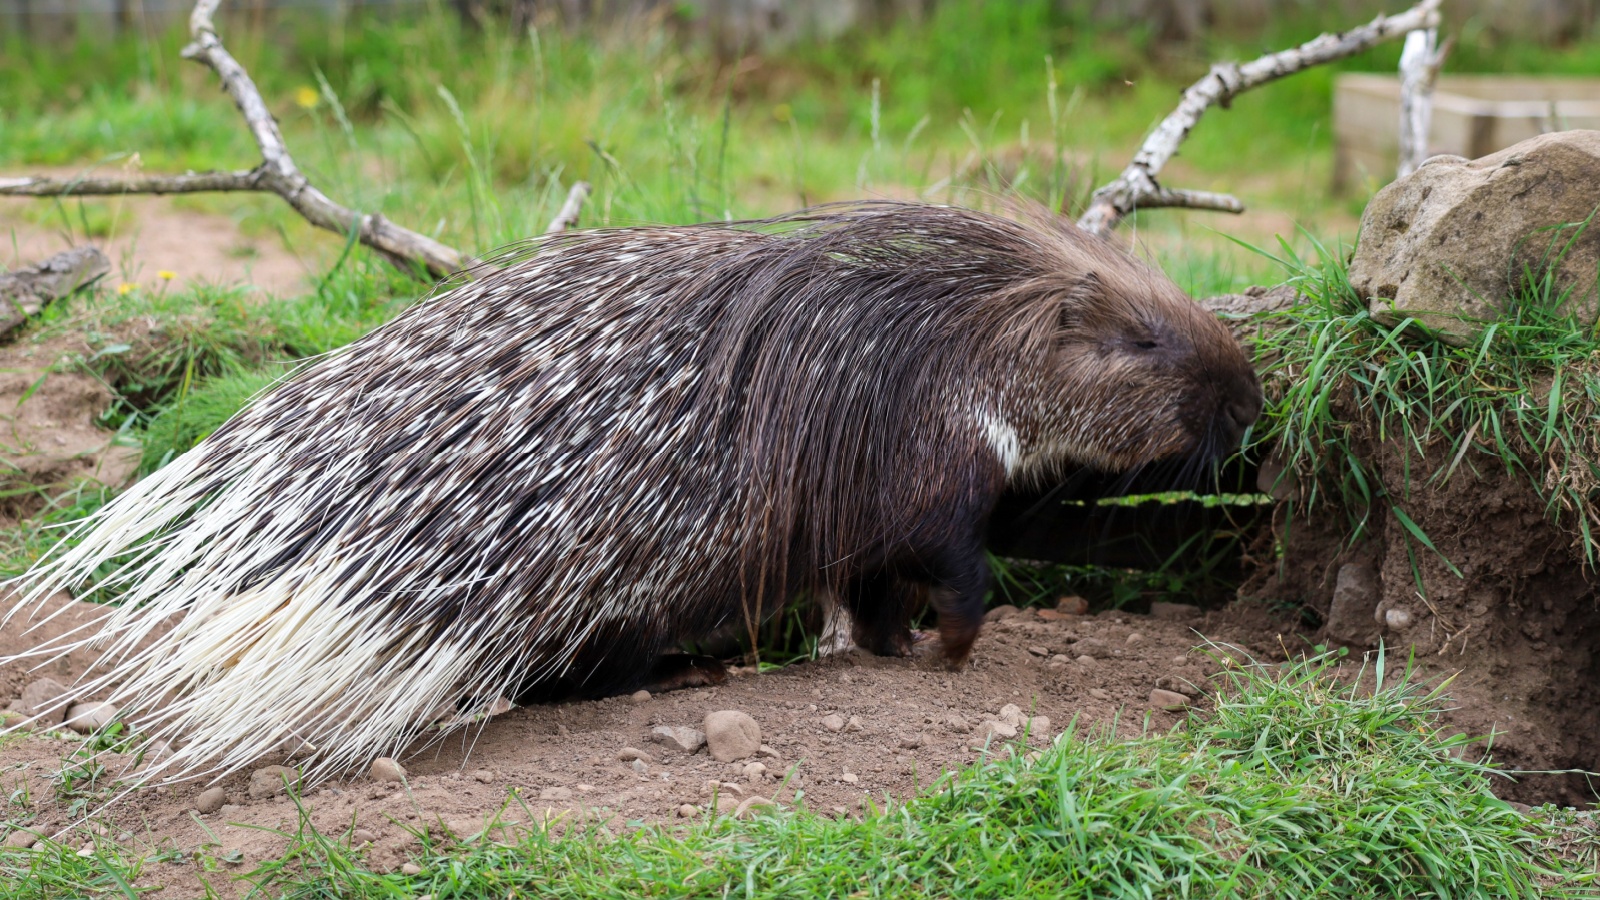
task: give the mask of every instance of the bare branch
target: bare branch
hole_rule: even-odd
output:
[[[591,187],[587,182],[579,181],[572,186],[564,203],[557,215],[548,226],[545,233],[552,234],[567,230],[576,226],[584,202],[591,191]]]
[[[1437,42],[1437,28],[1417,29],[1407,35],[1400,62],[1401,88],[1401,105],[1399,129],[1399,158],[1396,177],[1404,177],[1420,166],[1429,157],[1428,144],[1431,127],[1432,98],[1440,68],[1449,48],[1449,41],[1442,49]]]
[[[1225,212],[1238,214],[1244,211],[1244,204],[1233,195],[1201,191],[1162,188],[1158,187],[1155,191],[1140,198],[1137,204],[1138,208],[1187,208]]]
[[[203,192],[260,191],[264,168],[246,171],[190,173],[178,175],[87,176],[67,178],[24,177],[20,178],[0,178],[0,195],[21,196],[79,196],[133,194],[169,194]]]
[[[1270,54],[1247,63],[1219,63],[1185,91],[1179,105],[1149,135],[1129,166],[1114,180],[1096,191],[1078,225],[1094,234],[1107,235],[1127,216],[1163,191],[1156,178],[1207,109],[1216,104],[1226,107],[1237,94],[1313,66],[1348,57],[1409,31],[1437,26],[1439,0],[1424,0],[1401,14],[1379,18],[1368,24],[1339,34],[1325,34],[1296,48]]]
[[[98,280],[111,270],[110,262],[96,247],[81,246],[57,254],[37,264],[0,275],[0,338],[5,337],[56,300],[69,295]]]
[[[361,214],[335,202],[315,187],[295,165],[275,120],[247,71],[225,48],[212,21],[220,0],[198,0],[190,18],[191,42],[181,54],[214,70],[242,115],[262,155],[262,162],[250,171],[191,173],[183,175],[133,175],[121,177],[41,178],[0,178],[0,195],[27,196],[66,196],[128,194],[161,194],[218,191],[257,191],[278,194],[312,225],[346,236],[354,229],[360,242],[378,251],[398,266],[408,270],[418,265],[437,278],[460,270],[469,262],[458,251],[431,238],[392,223],[379,214]]]

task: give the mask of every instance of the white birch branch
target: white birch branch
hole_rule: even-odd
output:
[[[1402,34],[1438,25],[1440,0],[1424,0],[1401,14],[1379,18],[1368,24],[1341,33],[1324,34],[1300,46],[1243,63],[1226,62],[1213,65],[1207,74],[1184,91],[1180,105],[1153,130],[1121,176],[1097,190],[1077,225],[1098,235],[1109,235],[1123,219],[1137,209],[1158,206],[1183,206],[1241,212],[1244,204],[1226,195],[1173,191],[1160,187],[1158,175],[1202,116],[1212,105],[1228,106],[1232,98],[1245,91],[1320,64],[1348,57]],[[1189,202],[1203,197],[1207,203],[1161,201],[1181,199]]]
[[[1432,98],[1439,71],[1448,47],[1439,48],[1436,28],[1414,30],[1407,35],[1400,62],[1401,96],[1397,177],[1404,177],[1417,169],[1430,156],[1428,144],[1431,127]]]
[[[556,216],[546,229],[546,234],[553,234],[567,230],[576,226],[584,202],[592,189],[587,182],[579,181],[572,186],[566,200]]]
[[[312,225],[346,236],[354,229],[358,240],[406,270],[418,265],[437,278],[459,271],[469,262],[458,251],[431,238],[402,227],[376,213],[362,214],[335,202],[312,184],[295,164],[276,121],[246,70],[225,48],[212,21],[220,0],[198,0],[189,20],[191,41],[181,54],[214,70],[242,115],[262,155],[261,163],[249,171],[192,173],[183,175],[142,175],[119,177],[33,178],[0,178],[0,195],[41,196],[70,196],[123,194],[159,194],[216,191],[257,191],[278,194]]]

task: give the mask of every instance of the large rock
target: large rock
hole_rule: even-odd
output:
[[[1574,234],[1574,229],[1549,230],[1589,219],[1600,201],[1600,130],[1548,133],[1474,161],[1448,156],[1431,158],[1413,173],[1382,189],[1363,213],[1359,242],[1349,270],[1351,284],[1379,321],[1392,324],[1410,316],[1462,343],[1499,316],[1526,268],[1536,269]],[[1555,269],[1557,285],[1572,291],[1566,310],[1593,317],[1597,307],[1596,267],[1600,262],[1600,221],[1586,228]]]

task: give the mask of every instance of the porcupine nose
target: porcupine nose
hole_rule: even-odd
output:
[[[1258,380],[1253,377],[1241,379],[1242,383],[1234,390],[1230,392],[1224,403],[1221,411],[1227,440],[1227,446],[1231,449],[1238,446],[1246,431],[1259,417],[1263,409],[1264,401],[1263,394]]]

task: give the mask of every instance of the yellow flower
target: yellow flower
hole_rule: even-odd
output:
[[[120,295],[126,295],[135,289],[135,284],[124,282],[118,285],[117,292]]]
[[[176,277],[176,272],[169,270],[159,270],[157,274],[159,278],[169,281]]]
[[[319,94],[317,90],[309,86],[299,86],[295,92],[295,103],[299,106],[305,109],[313,109],[319,104]]]

